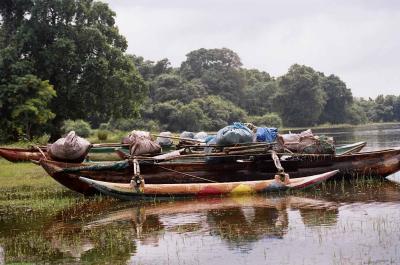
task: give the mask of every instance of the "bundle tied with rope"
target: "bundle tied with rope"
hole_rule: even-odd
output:
[[[85,139],[78,136],[75,131],[71,131],[64,137],[59,139],[55,142],[47,147],[47,150],[50,157],[51,158],[56,161],[61,161],[76,162],[78,163],[83,162],[90,149],[92,146],[90,142]]]
[[[310,129],[297,134],[288,133],[290,134],[282,134],[278,135],[278,143],[286,150],[299,154],[335,154],[335,149],[334,142],[332,137],[328,137],[323,135],[319,136],[315,136]]]

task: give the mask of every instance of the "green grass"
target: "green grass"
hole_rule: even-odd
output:
[[[82,197],[75,193],[69,191],[55,181],[39,166],[32,163],[12,163],[0,158],[0,210],[5,211],[15,211],[19,209],[23,211],[56,211],[73,204],[82,199]]]

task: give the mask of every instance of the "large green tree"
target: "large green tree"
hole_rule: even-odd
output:
[[[0,70],[3,78],[0,82],[9,81],[24,74],[31,74],[42,80],[48,80],[57,92],[57,96],[51,103],[51,109],[56,115],[53,125],[59,125],[62,120],[82,118],[88,120],[95,126],[111,117],[128,117],[134,115],[145,95],[146,87],[144,82],[138,73],[131,58],[124,54],[127,47],[127,43],[124,37],[120,35],[115,24],[115,14],[105,3],[88,0],[5,0],[0,3],[0,14],[2,18],[1,29],[3,42],[1,46]],[[19,73],[13,69],[16,65],[24,70]]]
[[[257,69],[242,69],[242,73],[244,74],[245,78],[245,86],[243,90],[243,96],[240,100],[239,105],[248,112],[249,115],[263,115],[273,111],[272,106],[272,99],[277,92],[278,88],[278,84],[268,73],[256,70]]]
[[[321,114],[320,119],[320,123],[326,123],[326,122],[334,124],[343,123],[347,122],[349,109],[351,107],[353,100],[351,90],[347,88],[345,83],[338,77],[334,75],[327,76],[329,77],[322,76],[321,78],[322,80],[321,85],[326,95],[326,104]]]
[[[321,79],[320,74],[310,67],[296,64],[289,68],[288,73],[281,77],[278,82],[279,84],[279,90],[273,101],[274,108],[279,114],[282,119],[285,126],[311,126],[317,123],[326,103],[326,95],[321,85]]]
[[[234,52],[226,48],[218,49],[206,49],[202,48],[191,52],[186,55],[187,59],[181,64],[180,71],[181,75],[188,80],[196,79],[200,79],[206,89],[208,94],[221,96],[239,105],[240,100],[243,96],[243,89],[245,80],[240,68],[242,64],[238,55]]]

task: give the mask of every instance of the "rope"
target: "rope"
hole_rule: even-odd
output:
[[[46,160],[47,158],[46,156],[39,146],[34,146],[42,155]]]
[[[147,162],[142,160],[141,162],[147,163],[153,165],[155,165],[165,170],[179,174],[187,176],[194,178],[200,179],[206,181],[215,183],[219,183],[216,181],[212,180],[205,178],[204,178],[190,174],[185,173],[178,171],[172,169],[166,168],[157,164]]]

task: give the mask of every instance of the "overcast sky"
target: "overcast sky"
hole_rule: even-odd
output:
[[[245,68],[256,68],[267,72],[274,76],[285,74],[290,66],[295,63],[308,65],[328,75],[335,74],[342,79],[357,97],[374,97],[380,94],[391,94],[400,95],[400,1],[379,1],[295,0],[291,1],[243,0],[122,0],[107,0],[110,6],[117,14],[116,21],[120,31],[128,40],[128,52],[155,61],[168,57],[174,66],[179,66],[188,52],[201,48],[230,48],[238,54]]]

